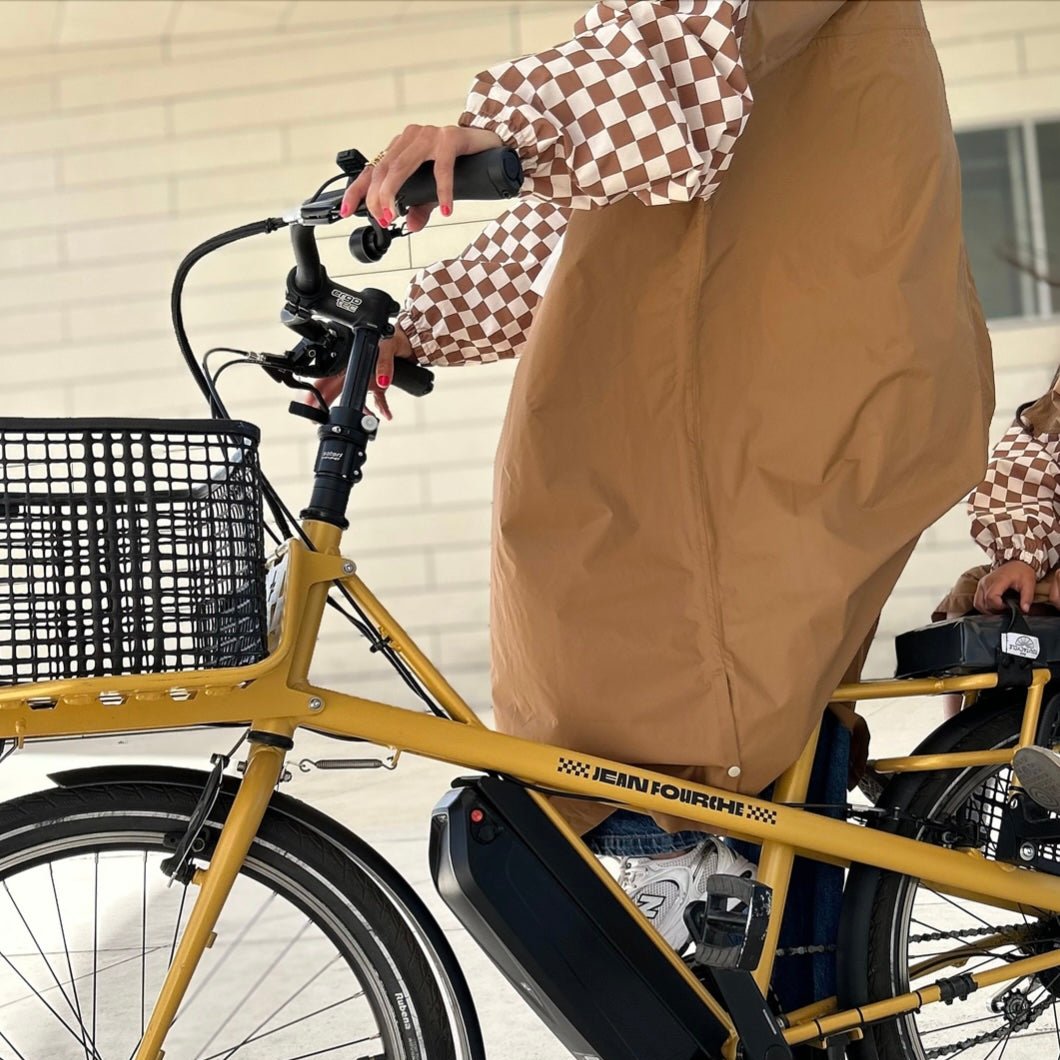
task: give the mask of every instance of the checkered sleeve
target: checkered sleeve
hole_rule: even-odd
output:
[[[1015,423],[994,449],[985,479],[971,494],[968,501],[972,522],[972,536],[989,555],[995,567],[1012,560],[1020,560],[1033,567],[1039,580],[1060,563],[1060,433],[1033,434],[1021,423]]]
[[[524,193],[580,210],[603,205],[633,194],[649,205],[709,198],[716,189],[750,113],[752,97],[739,51],[750,0],[608,0],[595,5],[575,28],[575,38],[541,53],[500,64],[478,75],[460,124],[493,130],[520,153],[526,176]]]
[[[481,235],[458,258],[440,261],[420,271],[415,276],[397,323],[406,333],[419,360],[424,364],[461,365],[470,362],[489,362],[516,356],[524,343],[540,296],[531,287],[564,231],[569,210],[548,202],[524,200],[485,228]]]

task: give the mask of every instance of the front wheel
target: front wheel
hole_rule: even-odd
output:
[[[946,977],[980,971],[1060,947],[1060,923],[1057,918],[1001,909],[939,892],[917,878],[859,867],[852,871],[847,889],[852,908],[862,910],[860,939],[848,936],[843,940],[846,953],[867,955],[863,997],[845,1001],[877,1000],[916,989]],[[881,1060],[1058,1060],[1060,1056],[1060,972],[1055,971],[973,992],[966,1000],[925,1006],[924,1010],[871,1027],[868,1041],[852,1049],[853,1057],[876,1056]],[[989,766],[973,769],[906,775],[890,784],[881,803],[898,807],[906,817],[899,833],[922,840],[978,850],[988,858],[994,857],[1011,768]],[[982,702],[946,724],[923,749],[935,753],[1001,749],[1016,745],[1022,716],[1022,695],[1018,703],[999,698]]]
[[[166,1055],[178,1060],[296,1060],[321,1056],[336,1060],[459,1060],[443,992],[416,936],[378,881],[311,829],[270,810],[264,820],[166,1041]],[[38,793],[0,805],[0,1056],[22,1060],[128,1060],[134,1056],[197,889],[169,881],[159,868],[184,830],[198,795],[193,789],[132,782]],[[231,803],[223,794],[208,822],[199,862],[205,861]]]

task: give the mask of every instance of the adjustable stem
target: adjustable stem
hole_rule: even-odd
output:
[[[388,318],[394,307],[391,299],[382,291],[370,289],[360,293],[349,361],[340,397],[331,408],[327,422],[317,431],[320,440],[315,467],[314,486],[309,506],[301,513],[303,518],[327,523],[344,528],[348,525],[346,511],[352,487],[361,479],[369,441],[374,438],[378,423],[377,418],[364,410],[370,384],[375,374],[380,337],[390,332]]]

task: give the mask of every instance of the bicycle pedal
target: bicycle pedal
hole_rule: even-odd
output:
[[[746,878],[728,875],[713,875],[706,881],[706,898],[689,904],[684,913],[684,919],[695,945],[695,963],[711,968],[742,971],[754,971],[761,957],[772,911],[772,890],[768,886]]]

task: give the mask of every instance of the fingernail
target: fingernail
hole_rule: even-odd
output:
[[[346,203],[342,203],[339,210],[340,216],[344,218],[348,217],[350,213],[350,209]]]
[[[382,389],[386,389],[390,384],[390,377],[386,375],[377,375],[377,382],[378,386]]]
[[[383,227],[389,226],[393,218],[393,216],[389,208],[384,209],[379,219],[380,223]]]
[[[453,208],[451,204],[442,204],[440,208],[441,214],[445,217],[451,216]]]

